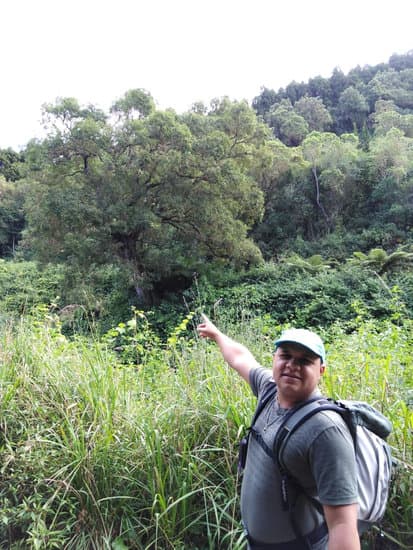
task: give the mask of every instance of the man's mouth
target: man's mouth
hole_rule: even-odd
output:
[[[301,380],[301,378],[297,375],[296,375],[289,373],[284,373],[280,376],[289,378],[294,379]]]

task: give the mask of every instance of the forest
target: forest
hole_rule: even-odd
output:
[[[172,110],[158,111],[149,91],[130,90],[105,113],[92,105],[80,106],[75,98],[59,98],[55,104],[42,107],[47,138],[30,142],[19,153],[10,149],[0,150],[0,256],[5,270],[24,270],[29,278],[33,269],[41,269],[41,279],[59,287],[60,308],[77,303],[97,317],[121,320],[132,306],[149,309],[189,289],[197,278],[215,285],[268,263],[282,266],[296,264],[296,270],[335,268],[348,262],[374,267],[378,274],[410,263],[412,250],[413,204],[412,169],[413,155],[413,53],[392,56],[387,64],[352,69],[346,76],[337,68],[329,79],[316,77],[303,84],[294,82],[277,92],[263,88],[250,105],[223,98],[213,100],[209,106],[195,104],[188,113],[178,114]],[[30,303],[30,296],[21,296],[20,308]],[[10,261],[20,264],[11,268]]]
[[[413,50],[375,66],[357,67],[345,74],[337,67],[329,78],[319,76],[275,90],[263,88],[250,104],[222,97],[205,104],[197,103],[186,113],[158,109],[149,90],[130,89],[106,111],[66,96],[42,107],[45,138],[30,140],[21,151],[0,148],[0,359],[4,367],[0,377],[1,403],[0,548],[102,548],[191,549],[244,548],[237,518],[237,486],[233,474],[236,441],[253,408],[251,397],[231,378],[214,349],[196,338],[194,327],[203,311],[229,332],[249,343],[262,361],[268,363],[272,339],[286,325],[306,326],[322,333],[336,368],[327,378],[325,389],[335,396],[367,399],[387,414],[395,425],[391,448],[401,464],[382,532],[367,536],[363,549],[409,548],[413,540],[412,472],[413,378]],[[194,373],[206,376],[205,385]]]
[[[392,56],[387,64],[354,69],[345,75],[337,68],[329,79],[316,77],[303,84],[294,82],[277,92],[263,88],[250,105],[222,98],[213,100],[209,106],[195,104],[190,112],[178,115],[173,110],[158,111],[149,91],[130,90],[105,113],[92,105],[80,106],[75,98],[59,98],[55,104],[42,106],[47,138],[29,142],[21,152],[0,150],[0,256],[6,261],[35,262],[52,281],[57,270],[61,278],[60,305],[79,304],[101,317],[119,314],[107,300],[112,295],[127,308],[133,305],[147,309],[192,286],[195,277],[205,279],[213,285],[229,273],[246,274],[252,268],[269,263],[318,263],[320,269],[350,261],[367,264],[378,262],[377,272],[411,260],[413,223],[412,148],[413,133],[413,53]]]

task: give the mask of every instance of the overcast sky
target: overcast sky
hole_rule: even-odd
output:
[[[277,90],[294,80],[301,82],[318,75],[329,77],[336,66],[346,73],[353,67],[387,62],[393,53],[403,54],[413,49],[413,0],[392,0],[384,3],[373,0],[56,0],[3,0],[0,12],[1,85],[0,90],[0,147],[21,148],[32,138],[41,136],[41,107],[43,103],[55,101],[57,97],[76,97],[82,105],[90,103],[106,109],[129,89],[142,87],[150,92],[161,109],[171,107],[182,113],[198,100],[207,103],[215,97],[227,96],[250,101],[259,94],[262,86]]]

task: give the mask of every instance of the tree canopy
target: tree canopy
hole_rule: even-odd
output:
[[[172,111],[155,111],[151,98],[138,90],[128,92],[111,110],[118,116],[115,122],[93,107],[81,108],[72,99],[62,99],[55,105],[44,106],[49,126],[49,136],[41,145],[47,160],[32,185],[32,196],[27,207],[29,225],[26,240],[42,261],[76,262],[81,270],[101,263],[120,262],[127,266],[135,285],[140,287],[176,275],[190,276],[194,272],[202,272],[209,264],[217,262],[237,266],[256,264],[261,258],[259,249],[247,235],[248,229],[262,217],[263,195],[252,174],[270,133],[245,102],[218,101],[206,115],[195,112],[178,115]]]

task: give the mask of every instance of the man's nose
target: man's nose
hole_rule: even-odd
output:
[[[291,357],[287,360],[286,365],[287,366],[291,368],[298,367],[299,367],[299,360],[293,357]]]

